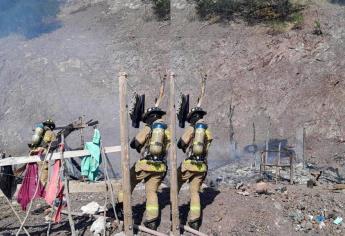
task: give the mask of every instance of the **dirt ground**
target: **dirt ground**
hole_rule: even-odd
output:
[[[344,192],[332,192],[325,186],[320,186],[310,189],[305,186],[285,185],[269,183],[269,193],[261,195],[254,192],[254,184],[244,186],[249,195],[245,196],[238,193],[244,190],[224,187],[218,189],[204,188],[201,194],[201,198],[203,202],[203,223],[200,230],[208,235],[323,235],[343,235],[345,231],[344,224],[338,226],[331,222],[338,216],[344,216],[344,207],[345,201]],[[1,202],[1,213],[0,229],[1,235],[12,235],[19,227],[19,223],[2,197]],[[170,226],[169,217],[170,213],[169,200],[169,189],[164,188],[160,192],[159,197],[162,210],[162,219],[158,230],[165,233],[169,232]],[[72,199],[73,210],[80,212],[80,207],[92,201],[97,201],[100,205],[104,204],[104,194],[73,194]],[[27,228],[32,235],[45,235],[47,227],[43,214],[33,214],[29,217]],[[145,208],[145,199],[139,195],[141,191],[135,191],[133,204],[134,218],[135,223],[140,224]],[[75,217],[76,227],[82,235],[92,235],[88,229],[94,220],[87,217]],[[180,215],[181,223],[185,223],[188,212],[188,190],[186,189],[181,192],[179,199],[180,203]],[[69,226],[67,217],[64,215],[62,223],[53,225],[50,235],[68,235]],[[320,224],[315,221],[315,217],[325,211],[325,226],[320,230]],[[43,204],[36,200],[34,210],[38,211]],[[308,220],[311,214],[314,220]]]

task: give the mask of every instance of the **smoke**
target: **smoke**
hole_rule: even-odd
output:
[[[330,2],[335,4],[344,5],[345,5],[345,0],[331,0]]]
[[[0,0],[0,37],[5,37],[11,34],[18,34],[22,35],[26,38],[34,38],[46,33],[53,31],[61,26],[61,24],[56,17],[59,11],[61,0]]]

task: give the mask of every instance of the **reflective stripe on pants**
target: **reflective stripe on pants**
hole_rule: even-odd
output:
[[[180,190],[183,184],[184,183],[189,182],[190,196],[191,198],[190,203],[189,220],[192,221],[196,220],[201,218],[201,206],[199,193],[204,179],[206,174],[206,172],[197,172],[187,171],[183,172],[181,171],[181,167],[179,167],[178,170],[178,190]]]

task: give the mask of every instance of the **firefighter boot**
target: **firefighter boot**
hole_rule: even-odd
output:
[[[151,220],[145,220],[143,224],[146,226],[144,227],[146,227],[153,230],[157,230],[158,226],[158,219],[155,219]]]
[[[116,213],[119,220],[122,221],[124,220],[123,203],[122,202],[118,202],[117,204],[116,202],[115,209]]]
[[[201,220],[200,222],[200,219],[196,219],[196,220],[189,221],[188,224],[192,229],[199,230]]]

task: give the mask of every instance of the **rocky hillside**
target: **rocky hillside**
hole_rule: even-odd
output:
[[[303,125],[306,129],[307,158],[324,164],[335,157],[344,157],[344,126],[342,119],[345,113],[342,103],[345,98],[344,90],[345,14],[343,1],[309,1],[302,12],[303,20],[300,27],[277,32],[266,24],[248,24],[239,19],[224,23],[216,23],[209,21],[199,21],[192,3],[181,0],[172,1],[171,21],[157,21],[148,3],[137,0],[126,1],[74,0],[59,3],[59,11],[51,17],[57,26],[31,37],[16,31],[0,37],[0,84],[2,91],[0,95],[0,148],[14,155],[26,153],[26,143],[30,137],[33,124],[47,117],[53,118],[62,125],[82,115],[99,120],[105,145],[119,144],[117,72],[126,70],[130,76],[130,87],[140,93],[145,92],[149,95],[155,95],[159,84],[159,72],[169,68],[176,72],[178,92],[190,93],[194,104],[199,90],[199,73],[200,67],[208,72],[207,95],[203,105],[209,113],[208,119],[215,134],[215,142],[209,157],[214,159],[213,166],[229,159],[229,123],[227,115],[231,101],[235,108],[233,122],[239,157],[243,156],[243,149],[253,141],[253,122],[255,122],[257,143],[263,144],[270,116],[271,125],[271,137],[287,140],[292,146],[295,142],[296,130]],[[313,35],[316,20],[320,23],[323,35]],[[166,98],[162,106],[167,106]],[[130,130],[132,136],[136,130]],[[153,103],[153,96],[148,101]]]
[[[218,137],[218,144],[226,148],[224,139],[229,131],[225,128],[229,124],[227,118],[228,106],[231,100],[235,108],[233,122],[236,140],[242,148],[251,143],[253,136],[252,122],[255,122],[257,141],[262,143],[265,138],[269,116],[271,121],[271,137],[288,140],[293,146],[297,128],[302,126],[306,127],[307,158],[316,157],[319,162],[327,162],[335,155],[343,155],[344,125],[341,118],[345,111],[342,105],[344,98],[344,39],[345,33],[343,25],[345,17],[343,4],[333,4],[326,1],[314,1],[305,6],[302,12],[304,20],[301,26],[297,29],[293,29],[277,34],[272,32],[272,28],[262,24],[248,26],[242,22],[233,21],[228,24],[211,24],[194,20],[189,13],[193,8],[186,7],[181,10],[177,10],[176,21],[178,26],[173,28],[176,38],[173,42],[173,65],[179,76],[180,86],[194,91],[197,75],[197,69],[201,67],[207,69],[210,77],[208,83],[208,98],[204,103],[211,115],[209,116]],[[315,21],[321,22],[321,26],[324,33],[320,36],[313,34]],[[182,15],[189,16],[182,20]]]

